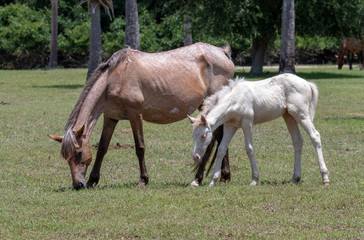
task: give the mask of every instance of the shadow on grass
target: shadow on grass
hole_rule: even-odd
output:
[[[53,192],[59,193],[73,191],[95,191],[99,190],[120,189],[144,189],[138,187],[138,182],[125,182],[127,183],[113,184],[109,184],[103,185],[103,184],[88,188],[80,189],[81,190],[76,190],[72,187],[71,186],[67,187],[62,187],[54,189]],[[182,188],[189,187],[189,183],[175,182],[157,182],[153,183],[149,183],[145,188],[157,188],[174,187],[178,187]]]
[[[259,185],[269,185],[273,186],[284,185],[290,184],[295,185],[299,185],[303,183],[304,181],[302,180],[298,183],[292,183],[291,180],[277,181],[278,180],[272,181],[267,180],[263,180],[261,181],[260,181]]]
[[[69,90],[74,89],[83,88],[84,85],[76,84],[72,85],[53,85],[41,86],[33,85],[32,88],[41,88],[58,89],[71,89]]]
[[[356,72],[352,73],[354,74],[350,74],[339,72],[320,72],[316,71],[308,72],[300,72],[298,69],[297,74],[297,75],[307,80],[318,79],[333,79],[354,78],[364,78],[359,74],[355,74]],[[246,72],[236,71],[235,74],[235,78],[236,76],[240,77],[244,77],[249,80],[259,80],[271,77],[279,74],[277,71],[266,71],[261,75],[256,76],[254,75],[250,75],[248,71]]]

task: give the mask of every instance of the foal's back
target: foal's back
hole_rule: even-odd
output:
[[[240,108],[243,118],[251,119],[256,124],[272,120],[281,116],[286,112],[292,112],[303,111],[308,113],[311,100],[312,100],[312,88],[310,83],[303,79],[293,74],[282,74],[277,76],[256,82],[246,81],[239,82],[234,90],[236,97],[232,104],[237,104],[236,109]]]

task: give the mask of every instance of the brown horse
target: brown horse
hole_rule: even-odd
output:
[[[349,66],[350,70],[352,70],[352,60],[354,53],[358,54],[358,56],[360,63],[360,70],[364,69],[363,68],[364,62],[364,40],[357,39],[353,38],[345,38],[342,43],[339,50],[339,54],[337,58],[338,68],[339,69],[341,69],[344,63],[344,57],[347,53],[348,54],[348,58]]]
[[[221,48],[203,43],[198,43],[166,52],[154,53],[147,53],[130,49],[124,49],[117,52],[105,63],[101,64],[92,75],[86,84],[66,124],[64,136],[48,135],[53,139],[62,143],[61,153],[70,166],[74,189],[89,187],[98,184],[102,160],[107,151],[110,141],[118,120],[129,120],[132,128],[137,156],[139,161],[140,171],[140,178],[138,186],[143,187],[148,183],[148,175],[146,170],[144,158],[145,148],[143,134],[143,120],[153,123],[162,124],[172,123],[183,119],[200,107],[204,99],[219,90],[222,86],[227,84],[229,78],[233,77],[234,71],[234,65],[230,58],[231,51],[229,46]],[[88,145],[90,136],[95,123],[102,113],[104,113],[104,123],[96,159],[86,186],[85,175],[93,157]],[[204,163],[200,164],[196,179],[202,182]],[[227,162],[225,166],[225,180],[230,179],[230,170]]]

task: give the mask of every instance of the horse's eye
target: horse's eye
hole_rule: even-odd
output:
[[[206,136],[206,134],[204,134],[200,137],[204,140],[205,140]]]
[[[79,161],[82,157],[82,150],[78,150],[76,153],[76,157]]]

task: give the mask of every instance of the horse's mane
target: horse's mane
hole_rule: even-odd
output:
[[[211,108],[219,103],[220,100],[227,94],[232,91],[232,89],[240,82],[245,81],[247,81],[243,78],[236,77],[235,80],[230,79],[229,82],[229,84],[224,86],[218,91],[214,94],[204,100],[200,114],[205,116],[209,113]]]
[[[86,98],[92,87],[99,78],[103,72],[104,73],[107,69],[110,72],[125,58],[128,48],[125,48],[115,53],[111,56],[107,62],[101,64],[95,69],[90,77],[84,86],[83,90],[80,95],[77,102],[74,107],[69,117],[65,126],[65,128],[66,132],[69,128],[73,127],[77,119],[83,103]]]

